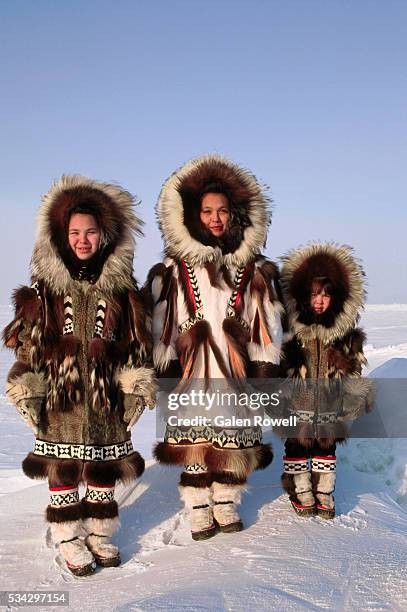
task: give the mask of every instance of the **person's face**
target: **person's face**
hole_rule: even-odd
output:
[[[324,290],[317,292],[312,292],[311,295],[310,302],[311,308],[315,314],[322,314],[330,307],[331,303],[331,296],[326,294],[325,294]]]
[[[218,193],[208,193],[203,196],[201,203],[200,219],[205,228],[209,230],[214,236],[219,237],[223,236],[227,230],[230,213],[229,210],[228,198],[224,194]]]
[[[87,260],[93,256],[97,251],[99,247],[100,237],[100,230],[94,216],[89,214],[75,213],[70,217],[68,232],[69,245],[79,260]]]

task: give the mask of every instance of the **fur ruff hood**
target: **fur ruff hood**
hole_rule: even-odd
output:
[[[244,266],[257,255],[265,245],[268,227],[271,219],[270,198],[266,195],[265,190],[251,173],[219,155],[212,154],[193,159],[172,174],[164,184],[159,197],[157,208],[157,214],[165,245],[166,254],[177,259],[186,259],[193,265],[202,265],[207,262],[212,262],[229,267]],[[217,239],[205,232],[199,223],[199,202],[205,187],[213,183],[221,184],[228,196],[231,210],[230,230],[231,246],[226,247]]]
[[[291,330],[301,340],[309,340],[317,338],[328,344],[342,337],[355,327],[366,298],[365,283],[365,275],[360,263],[354,256],[352,248],[346,245],[339,245],[332,243],[311,243],[293,250],[282,258],[283,266],[281,274],[281,284],[288,315]],[[312,281],[316,277],[327,277],[332,284],[332,303],[330,309],[321,315],[312,315],[308,307]]]
[[[141,223],[133,211],[134,197],[117,185],[96,181],[80,175],[64,176],[54,182],[47,194],[43,196],[38,215],[36,238],[31,264],[32,280],[43,281],[56,294],[63,294],[72,279],[67,262],[70,250],[67,240],[67,227],[70,211],[79,204],[85,202],[91,206],[102,230],[103,267],[94,285],[106,294],[132,289],[135,285],[132,276],[135,244],[134,233],[140,233]]]

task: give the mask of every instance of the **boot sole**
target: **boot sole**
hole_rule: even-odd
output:
[[[108,567],[117,567],[121,564],[121,560],[120,555],[116,556],[117,557],[105,558],[99,557],[95,555],[94,555],[97,565],[103,567],[107,568]]]
[[[244,528],[242,521],[237,522],[225,525],[220,525],[219,523],[219,528],[220,532],[225,533],[241,532]]]
[[[81,567],[70,566],[67,562],[66,565],[70,572],[74,575],[80,577],[88,576],[94,573],[96,569],[96,564],[94,560],[93,562],[85,566]]]
[[[296,506],[292,501],[291,503],[292,507],[297,515],[302,517],[306,517],[313,516],[316,514],[316,510],[315,506],[307,507],[300,507]]]
[[[317,516],[323,519],[327,520],[331,520],[335,518],[335,510],[324,509],[320,508],[316,508],[316,512]]]
[[[210,538],[217,534],[217,530],[215,524],[213,527],[197,532],[191,532],[192,539],[196,541],[205,540]]]

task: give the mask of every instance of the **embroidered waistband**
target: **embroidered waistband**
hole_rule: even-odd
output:
[[[49,442],[37,439],[35,445],[33,454],[61,459],[66,458],[73,458],[88,461],[106,461],[124,458],[133,453],[134,451],[131,440],[127,440],[123,442],[115,444],[98,446],[94,445],[63,443],[57,443]]]

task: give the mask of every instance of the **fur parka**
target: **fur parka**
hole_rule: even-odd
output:
[[[99,182],[77,175],[63,177],[54,183],[44,198],[39,213],[36,240],[31,264],[32,286],[19,288],[14,294],[15,318],[4,330],[5,345],[15,350],[17,360],[8,374],[7,393],[10,400],[19,407],[23,401],[37,404],[38,428],[34,451],[22,462],[26,475],[33,478],[47,478],[62,485],[78,481],[107,482],[139,476],[144,468],[144,460],[133,449],[124,407],[127,397],[134,400],[142,406],[154,406],[154,376],[152,366],[151,318],[132,274],[135,241],[134,234],[140,231],[140,222],[133,211],[134,198],[117,185]],[[101,230],[101,242],[97,254],[88,262],[77,261],[68,243],[67,229],[70,216],[75,207],[84,203],[94,216]]]
[[[165,247],[165,260],[150,271],[147,284],[153,304],[154,366],[161,377],[180,377],[184,384],[193,379],[226,380],[276,376],[279,368],[282,331],[277,267],[261,255],[266,239],[271,216],[268,196],[254,176],[220,155],[208,155],[192,160],[176,171],[164,184],[158,202],[157,213]],[[229,441],[230,448],[240,448],[240,455],[221,446],[222,435],[208,434],[203,444],[190,443],[198,439],[194,430],[181,436],[168,427],[165,441],[156,447],[156,456],[161,462],[178,464],[205,463],[211,471],[234,470],[244,477],[253,469],[266,466],[271,459],[269,448],[261,443],[261,431],[247,431],[246,443]],[[214,183],[221,186],[228,199],[230,210],[228,232],[222,239],[214,236],[200,223],[200,204],[205,188]]]
[[[289,331],[283,347],[282,374],[291,380],[289,400],[285,402],[286,410],[297,417],[297,439],[305,446],[311,446],[315,439],[324,447],[329,447],[336,440],[346,437],[347,430],[346,422],[354,419],[371,409],[372,401],[371,381],[361,378],[362,368],[366,361],[363,351],[365,333],[357,325],[365,300],[364,271],[354,256],[351,247],[327,243],[312,243],[293,250],[282,258],[281,285],[287,310]],[[312,281],[319,277],[327,278],[331,286],[331,304],[327,311],[319,315],[312,312],[310,305]]]

